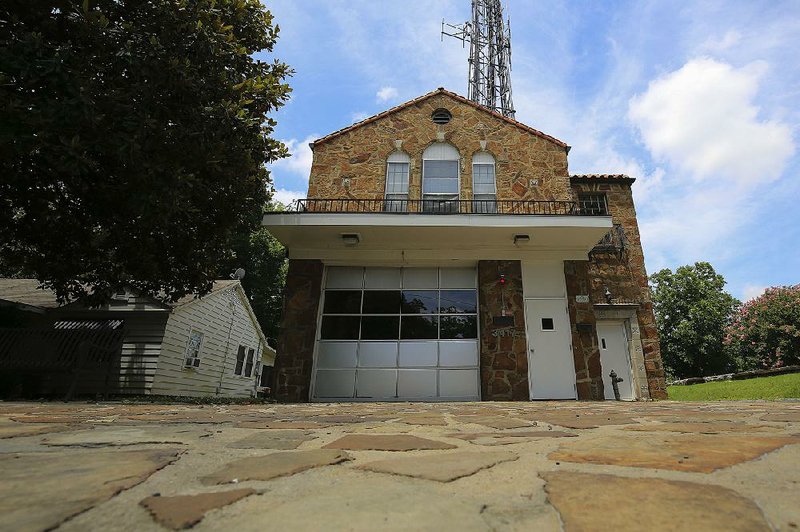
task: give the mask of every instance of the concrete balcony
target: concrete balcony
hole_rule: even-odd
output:
[[[285,211],[264,214],[263,224],[288,250],[291,258],[323,259],[330,263],[369,263],[374,264],[435,263],[483,260],[557,259],[566,260],[587,260],[589,252],[612,227],[611,217],[584,210],[576,202],[562,201],[476,200],[434,199],[413,200],[392,198],[386,199],[317,198],[300,200]]]

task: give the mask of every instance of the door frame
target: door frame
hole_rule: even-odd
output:
[[[598,349],[600,356],[601,372],[605,371],[602,364],[602,348],[600,344],[599,331],[599,325],[619,326],[623,334],[623,340],[624,352],[627,362],[627,375],[618,375],[618,377],[627,378],[630,385],[632,397],[629,399],[621,399],[624,401],[637,401],[636,384],[634,378],[634,368],[630,350],[630,345],[631,341],[630,334],[628,329],[630,325],[628,319],[597,319],[595,326],[595,335],[598,341]],[[605,374],[601,373],[601,378]]]
[[[571,321],[569,316],[568,303],[566,298],[562,297],[523,297],[523,309],[525,321],[526,343],[526,355],[528,363],[528,368],[527,372],[529,388],[529,401],[562,400],[578,400],[577,385],[577,373],[574,364],[574,349],[572,341],[571,326]],[[570,328],[569,335],[569,351],[571,358],[571,364],[573,375],[573,381],[572,383],[574,398],[559,399],[533,398],[533,382],[531,352],[531,344],[532,340],[529,335],[529,329],[530,317],[527,310],[527,303],[531,301],[557,301],[563,303],[566,316],[567,323]]]

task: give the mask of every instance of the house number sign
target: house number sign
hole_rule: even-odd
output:
[[[525,336],[524,331],[519,330],[513,327],[505,327],[503,328],[499,328],[492,331],[492,336],[497,338],[500,337],[521,337]]]

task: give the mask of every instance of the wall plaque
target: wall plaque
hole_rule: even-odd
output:
[[[588,295],[576,295],[575,297],[576,303],[589,303],[590,299]]]
[[[493,316],[493,325],[500,327],[506,327],[514,325],[514,316]]]

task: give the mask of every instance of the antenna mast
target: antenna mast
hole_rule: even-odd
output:
[[[502,8],[500,0],[472,0],[472,21],[454,25],[442,23],[442,35],[450,36],[462,41],[462,46],[467,40],[470,44],[468,89],[468,99],[510,118],[514,118],[515,111],[513,106],[510,75],[511,67],[511,42],[510,19],[504,24]]]

